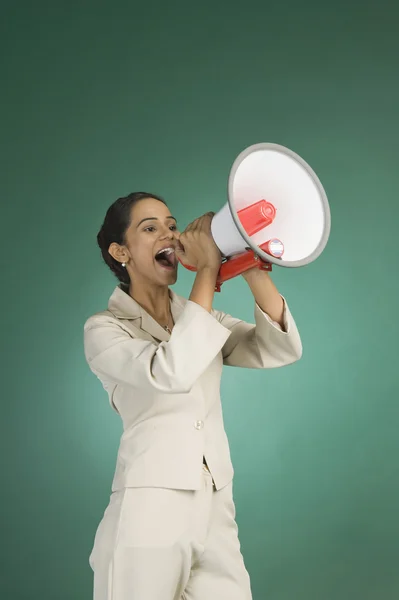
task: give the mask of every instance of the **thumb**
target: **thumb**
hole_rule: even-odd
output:
[[[196,271],[196,268],[192,265],[190,264],[186,254],[184,250],[184,248],[180,242],[179,241],[175,248],[175,254],[179,262],[187,269],[192,271]]]
[[[175,254],[178,260],[183,264],[186,262],[187,262],[186,254],[184,250],[184,248],[180,242],[179,241],[176,245],[175,250]]]
[[[184,247],[183,246],[179,240],[178,240],[176,245],[175,248],[175,253],[178,258],[179,258],[185,255]]]

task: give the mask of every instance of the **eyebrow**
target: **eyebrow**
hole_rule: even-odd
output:
[[[137,226],[138,227],[144,222],[146,221],[159,220],[157,217],[148,217],[150,218],[145,218],[140,221]],[[167,219],[171,219],[175,221],[176,223],[176,218],[172,216],[168,216]]]

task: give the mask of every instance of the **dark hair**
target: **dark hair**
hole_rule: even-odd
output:
[[[116,243],[122,245],[125,243],[125,234],[131,222],[131,212],[134,205],[143,199],[153,198],[161,202],[166,205],[166,202],[160,197],[151,193],[141,192],[135,192],[123,197],[119,198],[108,208],[101,228],[97,235],[97,242],[102,254],[103,259],[108,266],[121,283],[125,285],[129,285],[130,281],[126,268],[122,267],[121,263],[113,258],[108,250],[112,243]]]

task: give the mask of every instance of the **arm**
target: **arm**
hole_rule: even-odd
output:
[[[258,271],[257,273],[246,272],[245,277],[253,293],[255,301],[255,324],[245,322],[220,312],[214,311],[215,316],[223,326],[230,330],[231,335],[224,346],[223,351],[224,364],[231,366],[262,369],[279,367],[294,363],[302,357],[302,345],[299,333],[286,301],[278,292],[267,272]]]
[[[161,342],[158,346],[152,342],[132,337],[118,322],[115,318],[104,315],[95,315],[86,322],[84,329],[84,346],[86,359],[91,369],[100,379],[119,384],[130,386],[143,392],[147,389],[153,389],[167,393],[188,393],[197,380],[218,354],[231,333],[205,309],[193,301],[188,301],[167,342]]]
[[[85,324],[84,337],[85,355],[91,369],[100,379],[117,384],[127,385],[143,391],[153,389],[167,393],[187,393],[221,350],[231,333],[211,314],[216,281],[222,256],[215,244],[211,242],[210,226],[212,215],[206,214],[189,225],[184,233],[179,236],[181,244],[175,248],[176,255],[196,267],[197,272],[189,300],[174,327],[168,342],[162,342],[158,346],[152,342],[132,337],[116,319],[104,315],[91,317]]]
[[[279,293],[268,272],[255,268],[243,273],[243,277],[246,281],[250,288],[254,297],[256,303],[262,311],[268,315],[271,319],[273,321],[280,326],[282,330],[285,330],[285,304],[283,298]]]
[[[197,273],[189,299],[189,300],[198,304],[210,313],[211,313],[219,267],[217,264],[216,267],[205,267],[199,270]]]

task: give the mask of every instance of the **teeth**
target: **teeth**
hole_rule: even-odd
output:
[[[174,253],[174,249],[170,247],[168,248],[162,249],[156,253],[157,256],[161,254],[166,254],[168,255]]]

